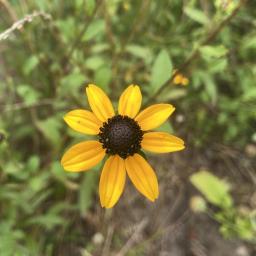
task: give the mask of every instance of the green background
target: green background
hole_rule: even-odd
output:
[[[160,210],[159,218],[166,215],[170,208],[179,215],[180,208],[172,203],[178,195],[177,188],[183,188],[183,208],[190,211],[189,199],[197,192],[189,182],[190,175],[204,167],[229,181],[236,205],[246,205],[247,212],[251,213],[255,207],[256,107],[256,1],[209,0],[201,1],[192,0],[184,1],[177,0],[141,1],[100,0],[50,1],[14,0],[0,1],[0,198],[0,255],[107,255],[114,255],[121,251],[122,255],[161,255],[161,240],[166,235],[159,226],[145,231]],[[94,171],[83,174],[67,174],[60,165],[60,158],[67,147],[88,138],[69,129],[62,118],[66,112],[78,108],[89,108],[85,95],[85,86],[89,83],[95,83],[107,92],[116,107],[122,91],[130,84],[139,84],[142,90],[144,107],[154,103],[172,103],[176,108],[175,113],[161,129],[172,133],[184,139],[187,150],[165,156],[147,156],[158,175],[161,190],[159,202],[151,204],[138,194],[129,182],[123,196],[113,210],[101,209],[98,197],[98,179],[101,166],[97,166]],[[133,242],[127,253],[125,247],[138,223],[143,226],[142,240],[136,238],[139,242]],[[173,72],[177,69],[190,80],[188,86],[176,85],[172,82]],[[250,242],[252,236],[244,236],[237,232],[230,231],[221,239],[228,244],[227,238],[234,237],[241,243],[244,239]],[[14,23],[13,31],[1,36]],[[176,223],[177,219],[173,217],[165,225]],[[225,246],[223,255],[233,255]],[[147,222],[139,222],[148,214]],[[180,248],[186,250],[190,248],[188,244]],[[212,222],[212,226],[218,226],[217,222]],[[253,250],[249,243],[247,250]],[[178,180],[177,185],[172,179]]]

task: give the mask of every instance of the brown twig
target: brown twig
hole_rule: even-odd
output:
[[[185,224],[188,220],[190,216],[190,212],[191,211],[187,210],[183,213],[182,213],[175,223],[172,223],[168,225],[163,228],[159,228],[153,235],[136,246],[133,247],[138,247],[138,246],[146,248],[148,244],[152,243],[155,240],[166,235],[166,232],[171,233],[173,237],[175,237],[179,231]]]
[[[189,243],[191,243],[190,246],[190,250],[193,254],[195,256],[207,256],[207,251],[205,247],[199,240],[194,239]]]
[[[10,104],[6,105],[2,105],[1,108],[3,108],[4,113],[5,112],[18,110],[34,108],[35,107],[39,107],[48,105],[52,105],[54,104],[54,100],[52,99],[44,99],[32,104],[23,103],[25,102]]]
[[[220,22],[215,29],[212,30],[205,39],[203,39],[199,46],[195,49],[183,64],[172,74],[171,78],[160,87],[151,97],[147,100],[146,105],[150,104],[155,98],[157,96],[162,93],[165,88],[167,88],[177,74],[186,70],[190,63],[197,59],[197,58],[200,54],[198,53],[200,53],[199,49],[203,46],[208,44],[216,38],[216,37],[220,32],[237,14],[241,8],[247,1],[248,0],[240,0],[239,4],[237,6],[230,15]]]
[[[122,256],[126,255],[136,242],[139,238],[141,235],[141,234],[146,227],[149,221],[148,218],[144,218],[138,225],[132,236],[130,237],[126,243],[116,255],[117,256]]]
[[[110,248],[112,240],[114,233],[114,225],[113,227],[112,225],[108,227],[107,234],[103,249],[102,251],[102,255],[107,256],[109,255]]]
[[[2,40],[6,40],[14,31],[22,29],[23,27],[26,23],[29,23],[34,20],[33,19],[37,17],[41,17],[46,20],[47,20],[51,19],[51,15],[48,14],[40,11],[35,11],[31,14],[26,15],[24,18],[23,18],[17,21],[9,28],[0,34],[0,43]]]

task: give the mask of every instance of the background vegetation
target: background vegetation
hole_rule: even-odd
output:
[[[256,147],[256,85],[256,2],[251,0],[202,0],[160,0],[156,1],[114,0],[35,1],[29,0],[0,0],[0,256],[49,255],[175,255],[225,255],[240,256],[255,255],[256,219],[256,174],[255,169]],[[140,84],[144,97],[144,107],[153,102],[169,102],[176,106],[176,112],[168,124],[160,128],[175,133],[186,141],[187,148],[184,152],[149,158],[159,176],[161,189],[160,198],[155,205],[150,204],[129,185],[117,206],[112,210],[101,209],[97,195],[99,168],[85,174],[70,174],[63,171],[59,161],[67,146],[87,138],[71,131],[64,123],[62,117],[68,111],[79,107],[89,108],[84,93],[85,85],[92,82],[100,86],[111,96],[116,105],[120,92],[131,83]],[[183,83],[177,79],[178,72],[190,81]],[[206,227],[209,232],[210,237],[205,235]],[[198,172],[202,168],[209,170]]]

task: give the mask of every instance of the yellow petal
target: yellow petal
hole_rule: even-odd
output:
[[[164,153],[177,151],[181,150],[185,148],[183,140],[179,138],[164,132],[148,132],[143,135],[143,139],[141,144],[142,148],[148,151],[149,151],[157,153]]]
[[[114,115],[114,110],[111,102],[107,95],[103,92],[104,91],[95,85],[91,84],[86,87],[86,91],[89,103],[90,106],[93,112],[96,116],[97,118],[103,122],[107,121],[107,119],[113,117]]]
[[[86,110],[78,109],[68,112],[64,117],[65,122],[73,129],[76,131],[86,134],[95,135],[99,133],[99,129],[102,125],[102,122],[98,119],[96,117],[92,112]]]
[[[133,183],[136,188],[145,196],[150,200],[153,201],[157,198],[159,194],[158,183],[156,175],[152,168],[144,158],[138,154],[129,157],[125,159],[125,166],[129,177]]]
[[[96,165],[103,159],[105,155],[105,151],[102,147],[101,143],[97,141],[85,141],[87,142],[82,142],[71,147],[63,156],[61,160],[61,163],[64,169],[68,171],[75,172],[84,171],[89,169]]]
[[[120,115],[126,115],[132,118],[136,116],[139,111],[141,106],[142,98],[141,92],[139,86],[135,85],[130,85],[122,94],[120,97],[119,102],[118,111]]]
[[[179,74],[177,74],[173,79],[173,83],[177,85],[182,83],[182,81],[183,77]]]
[[[105,162],[101,175],[99,188],[100,200],[102,207],[110,208],[114,206],[118,200],[122,193],[124,188],[126,176],[124,160],[117,155],[113,156],[110,156],[106,162]]]
[[[159,126],[166,121],[169,116],[173,113],[175,109],[172,105],[168,104],[156,104],[147,108],[141,112],[139,114],[135,119],[139,124],[142,130],[146,131],[147,130],[153,129]]]
[[[189,79],[185,77],[182,79],[182,85],[187,86],[189,83]]]

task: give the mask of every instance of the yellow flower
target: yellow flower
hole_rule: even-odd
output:
[[[177,73],[176,74],[173,79],[173,83],[176,85],[180,85],[187,86],[189,83],[189,79],[182,74],[178,72],[176,71],[178,70],[174,70],[173,73]]]
[[[161,125],[174,112],[175,108],[169,104],[155,104],[145,109],[139,113],[142,100],[142,96],[139,86],[135,85],[130,85],[122,94],[119,100],[118,110],[118,114],[115,114],[112,104],[107,95],[97,86],[91,84],[85,89],[92,112],[85,110],[79,109],[71,111],[65,115],[64,119],[69,126],[76,131],[86,134],[97,135],[97,140],[92,140],[79,143],[73,146],[66,152],[62,158],[61,163],[65,170],[73,172],[79,172],[88,170],[99,163],[107,155],[108,157],[103,168],[100,179],[99,190],[100,200],[102,207],[109,208],[114,206],[123,192],[126,178],[126,172],[137,190],[150,200],[155,201],[159,194],[158,183],[156,175],[152,168],[144,158],[140,154],[141,149],[157,153],[164,153],[178,151],[184,149],[184,142],[179,138],[164,132],[148,132]]]

